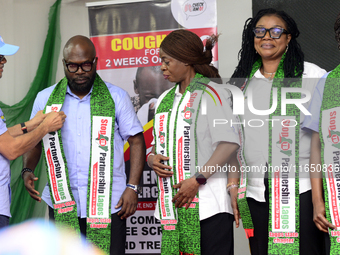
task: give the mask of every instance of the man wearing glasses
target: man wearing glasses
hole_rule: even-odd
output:
[[[49,206],[49,215],[57,222],[64,223],[86,235],[89,240],[110,254],[125,254],[126,226],[126,218],[136,212],[138,187],[145,160],[145,145],[143,135],[143,129],[135,113],[128,94],[122,89],[102,80],[96,72],[97,59],[95,48],[91,40],[83,36],[74,36],[66,44],[63,51],[63,63],[65,76],[59,83],[40,92],[35,100],[32,112],[32,116],[38,111],[43,109],[47,112],[63,110],[68,116],[62,129],[56,133],[45,136],[43,140],[43,149],[40,144],[24,155],[24,169],[29,169],[23,175],[25,186],[32,198],[40,202],[42,198]],[[33,172],[43,151],[45,158],[48,174],[49,183],[45,188],[41,197],[34,187],[35,176]],[[123,151],[124,139],[130,143],[130,171],[128,185],[126,181]]]
[[[65,121],[65,114],[62,112],[58,113],[42,114],[42,112],[38,112],[33,119],[11,127],[6,127],[6,119],[1,109],[0,110],[0,229],[9,225],[9,218],[11,217],[10,210],[11,193],[10,188],[10,161],[15,159],[34,147],[47,133],[60,129]],[[8,44],[5,44],[1,36],[0,37],[0,79],[2,76],[4,66],[7,61],[6,56],[15,54],[20,47]]]

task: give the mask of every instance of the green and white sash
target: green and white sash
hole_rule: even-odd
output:
[[[247,177],[246,162],[244,154],[244,132],[242,124],[238,125],[237,124],[240,143],[240,146],[237,153],[237,159],[240,166],[240,174],[238,192],[237,202],[239,210],[241,214],[242,220],[242,224],[245,231],[246,237],[247,238],[253,237],[254,235],[254,227],[251,216],[249,207],[247,201]],[[240,121],[239,115],[234,117],[236,118],[238,123],[242,123]]]
[[[111,232],[111,201],[112,179],[114,152],[113,146],[114,138],[115,110],[115,104],[106,85],[98,75],[95,79],[91,95],[90,103],[91,109],[91,156],[88,182],[87,205],[87,239],[102,249],[108,254],[110,250]],[[48,134],[43,138],[43,145],[46,162],[48,179],[52,201],[54,208],[55,223],[64,224],[80,233],[77,211],[77,207],[70,186],[68,169],[62,143],[61,130]],[[44,110],[45,114],[51,111],[60,111],[64,102],[67,88],[67,80],[65,76],[56,86],[49,98]]]
[[[189,207],[186,211],[185,206],[181,208],[175,208],[172,198],[176,195],[177,190],[172,188],[173,185],[191,177],[193,172],[198,163],[197,148],[197,119],[204,91],[209,80],[201,75],[196,73],[196,76],[184,92],[176,109],[173,109],[176,88],[180,85],[177,85],[167,93],[159,105],[154,120],[154,129],[155,147],[156,153],[169,157],[169,161],[163,163],[171,166],[174,173],[173,177],[163,178],[158,178],[158,203],[162,228],[162,240],[161,253],[165,255],[192,254],[198,255],[201,254],[200,243],[200,231],[199,202],[198,193]]]
[[[277,70],[273,82],[270,100],[270,105],[272,105],[273,99],[273,95],[277,94],[277,107],[274,113],[270,114],[269,123],[269,150],[268,169],[269,196],[268,255],[289,254],[299,254],[299,248],[299,183],[299,143],[300,121],[300,111],[295,105],[291,104],[286,106],[286,116],[281,115],[281,90],[285,87],[285,83],[289,82],[289,87],[301,88],[301,79],[296,79],[284,80],[283,62],[285,57],[284,53]],[[245,207],[246,199],[244,195],[240,210],[241,216],[246,215],[250,215],[249,208]],[[250,76],[251,78],[262,65],[261,59],[260,59],[254,63]],[[286,99],[296,99],[301,98],[301,93],[286,93]],[[245,187],[240,187],[242,192],[246,192],[246,187],[247,181],[243,180]],[[244,95],[248,87],[249,80],[244,89]],[[248,223],[251,220],[247,219]]]
[[[329,230],[330,241],[331,245],[330,250],[330,255],[336,255],[340,254],[340,197],[339,193],[340,181],[340,119],[340,84],[339,80],[340,76],[340,66],[337,66],[332,72],[328,74],[325,85],[323,94],[319,126],[319,132],[321,144],[321,159],[322,165],[318,166],[318,170],[322,170],[323,174],[323,181],[326,215],[327,220],[337,227],[335,230]]]

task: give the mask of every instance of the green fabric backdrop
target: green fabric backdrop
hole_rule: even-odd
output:
[[[45,42],[42,56],[34,79],[26,96],[18,103],[12,106],[10,106],[0,102],[0,107],[3,111],[6,119],[6,123],[8,127],[29,120],[33,104],[36,96],[38,92],[50,86],[56,82],[57,63],[60,50],[61,41],[60,30],[60,12],[61,0],[57,0],[51,7],[49,13],[49,26]],[[12,196],[11,211],[12,217],[10,221],[11,224],[18,223],[33,217],[45,217],[46,205],[44,202],[38,203],[30,197],[25,188],[20,174],[22,169],[22,157],[20,157],[15,160],[11,161],[11,180]],[[46,183],[46,171],[40,159],[40,161],[35,171],[35,175],[40,178],[35,184],[37,189],[41,192]]]

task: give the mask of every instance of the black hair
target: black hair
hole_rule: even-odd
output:
[[[288,14],[283,11],[278,11],[272,8],[263,9],[258,12],[254,18],[250,18],[246,20],[244,27],[242,38],[242,46],[238,54],[239,62],[232,76],[231,84],[232,83],[241,87],[244,83],[244,79],[248,78],[251,72],[253,65],[261,56],[257,54],[254,45],[254,35],[253,30],[260,19],[264,16],[270,16],[274,15],[280,18],[285,22],[288,33],[291,35],[291,39],[289,45],[283,65],[285,78],[290,78],[299,77],[303,74],[304,66],[304,55],[299,44],[296,39],[300,33],[297,27],[296,23]],[[234,78],[245,78],[243,79],[232,79]]]
[[[138,82],[139,79],[143,70],[146,69],[148,69],[157,74],[161,74],[162,75],[163,73],[161,69],[161,66],[142,66],[137,68],[135,80]]]
[[[334,26],[335,38],[337,42],[339,51],[340,49],[340,12],[337,16]]]
[[[199,73],[209,78],[213,78],[216,83],[222,83],[222,81],[217,68],[212,65],[211,62],[213,58],[212,51],[213,48],[218,39],[218,35],[211,35],[206,41],[205,48],[202,41],[198,35],[188,30],[183,29],[179,29],[173,31],[165,37],[160,46],[161,49],[170,56],[184,63],[192,65],[196,73]]]

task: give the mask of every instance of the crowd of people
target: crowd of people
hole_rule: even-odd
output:
[[[211,63],[213,58],[212,50],[220,35],[211,35],[205,43],[193,32],[183,29],[175,30],[165,37],[159,47],[160,67],[139,67],[133,84],[139,100],[132,98],[122,89],[101,79],[97,72],[96,48],[88,37],[78,35],[69,39],[63,49],[63,64],[65,75],[58,83],[39,92],[34,103],[30,120],[7,128],[5,118],[0,108],[0,228],[8,226],[10,216],[10,161],[23,154],[23,167],[21,175],[29,195],[38,202],[44,201],[48,206],[50,220],[70,227],[108,254],[125,254],[126,230],[126,219],[135,213],[140,191],[139,185],[145,161],[158,175],[158,199],[154,216],[161,221],[162,235],[161,253],[165,255],[190,254],[234,254],[234,221],[237,228],[241,218],[252,255],[277,254],[340,254],[340,198],[338,192],[340,185],[340,132],[336,129],[340,122],[337,118],[340,102],[340,66],[329,72],[314,64],[305,61],[303,50],[297,40],[300,33],[296,22],[285,12],[269,8],[261,10],[245,22],[238,64],[228,83],[222,81],[217,68]],[[46,165],[48,181],[41,195],[33,184],[39,176],[35,176],[34,171],[42,154]],[[20,47],[4,43],[0,36],[0,79],[8,56],[16,53]],[[246,111],[240,117],[232,113],[237,99],[230,89],[233,85],[242,90]],[[143,125],[153,118],[153,149],[147,156],[143,134]],[[130,168],[128,181],[125,174],[124,155],[124,140],[130,144]],[[340,13],[334,25],[335,37],[340,47]],[[230,125],[217,124],[215,120],[229,120]],[[266,124],[261,126],[249,125],[251,120]]]

